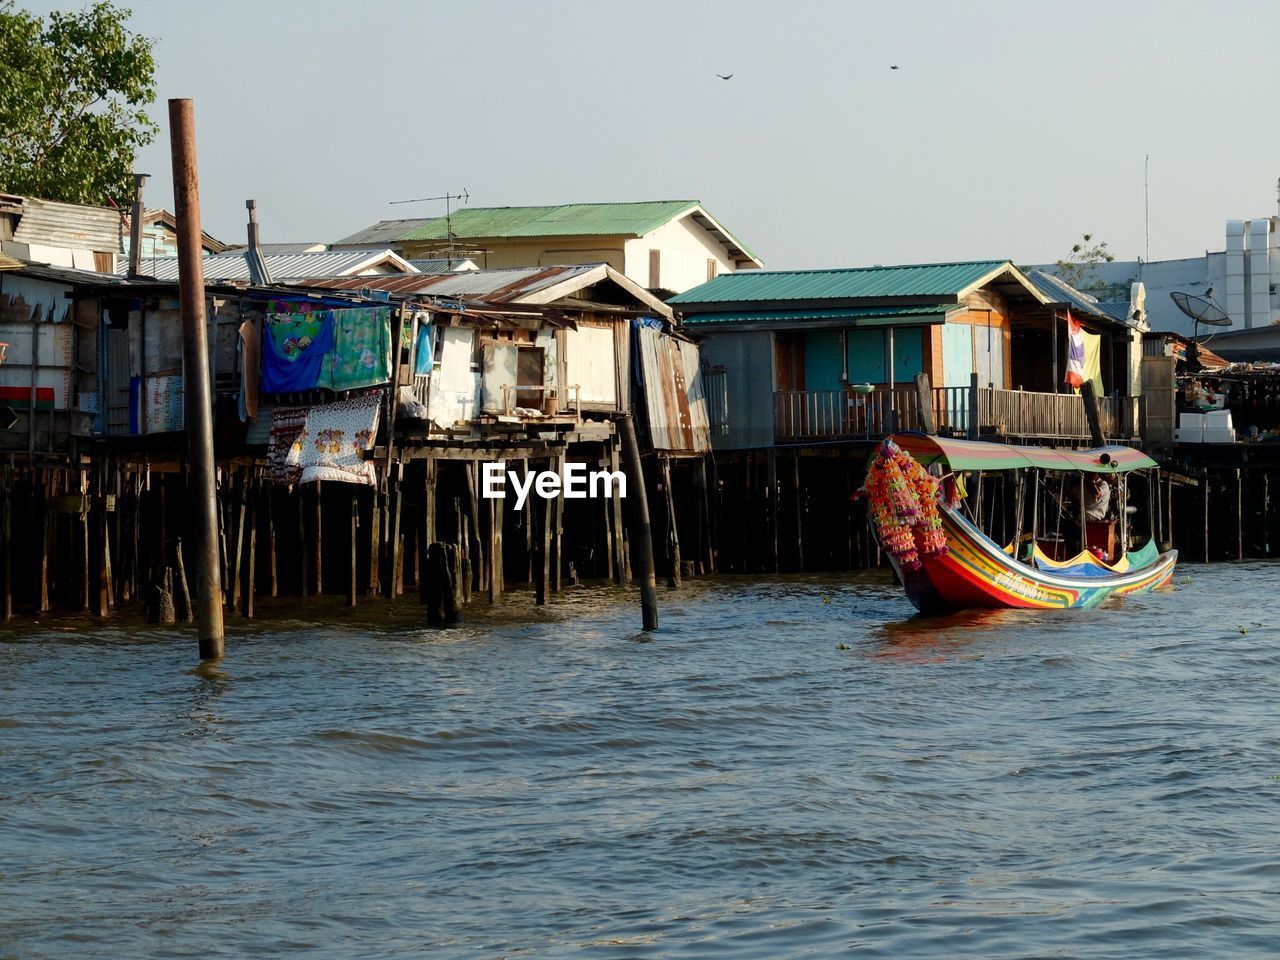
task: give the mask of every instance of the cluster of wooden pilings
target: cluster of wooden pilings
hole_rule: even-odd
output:
[[[496,462],[521,477],[532,471],[562,472],[567,462],[583,463],[588,469],[628,473],[617,438],[571,450],[561,446],[523,457],[484,447],[443,451],[427,446],[405,447],[375,463],[375,485],[329,481],[282,485],[264,460],[248,456],[219,461],[216,473],[217,554],[226,616],[253,618],[265,598],[333,596],[351,606],[417,594],[429,623],[453,623],[471,602],[498,603],[509,590],[528,590],[540,606],[568,587],[611,584],[623,587],[644,578],[637,566],[634,475],[624,498],[616,484],[608,498],[530,498],[518,511],[513,492],[497,500],[482,496],[482,463]],[[104,456],[92,464],[4,465],[0,554],[4,617],[39,615],[51,610],[92,614],[145,611],[154,622],[190,620],[195,579],[189,471],[179,460]],[[670,584],[715,570],[707,458],[644,457],[652,557],[661,578]]]
[[[851,496],[864,482],[868,448],[845,445],[826,447],[780,447],[715,455],[714,462],[715,511],[709,527],[715,540],[719,570],[740,573],[808,572],[864,569],[879,564],[879,552],[868,527],[865,502]]]

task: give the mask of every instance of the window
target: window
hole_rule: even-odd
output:
[[[660,250],[654,249],[649,250],[649,288],[656,289],[661,286],[660,279]]]
[[[718,274],[718,262],[714,259],[707,259],[707,274],[706,279],[709,281],[714,279]]]

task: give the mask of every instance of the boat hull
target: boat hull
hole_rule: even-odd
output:
[[[1093,576],[1079,576],[1032,567],[1016,560],[950,508],[941,509],[948,550],[944,555],[925,559],[917,569],[906,569],[892,556],[891,560],[912,604],[923,613],[934,614],[974,608],[1062,609],[1092,607],[1109,597],[1145,592],[1169,583],[1177,560],[1177,551],[1167,551],[1142,569],[1114,573],[1101,569]]]

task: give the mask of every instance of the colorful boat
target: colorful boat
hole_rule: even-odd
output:
[[[1024,477],[1034,486],[1043,474],[1065,476],[1095,473],[1121,477],[1133,471],[1155,469],[1158,464],[1139,451],[1119,445],[1079,452],[951,439],[907,433],[891,436],[878,448],[869,466],[867,488],[873,527],[912,603],[923,613],[940,613],[969,608],[1053,608],[1092,607],[1108,597],[1146,592],[1169,582],[1178,557],[1176,550],[1160,551],[1152,537],[1139,549],[1128,549],[1127,521],[1115,559],[1087,549],[1088,524],[1082,525],[1078,553],[1058,560],[1048,554],[1037,539],[1034,518],[1027,537],[1022,536]],[[1016,471],[1019,493],[1017,511],[1019,529],[1007,546],[1001,546],[967,516],[954,478],[990,471]],[[1121,478],[1123,497],[1121,509],[1127,508],[1127,483]]]

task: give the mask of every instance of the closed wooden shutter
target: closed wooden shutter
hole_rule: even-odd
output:
[[[660,278],[660,250],[654,249],[649,250],[649,288],[654,289],[661,287]]]

